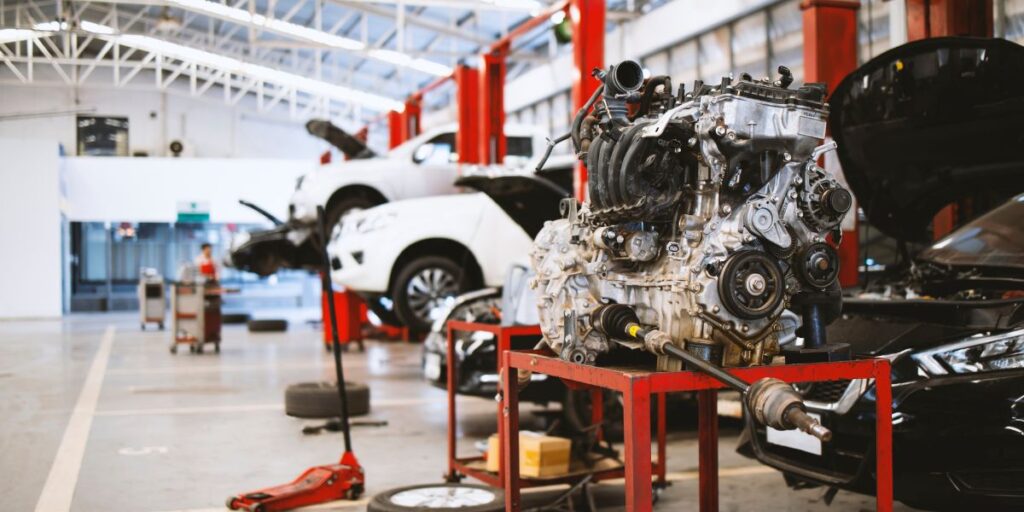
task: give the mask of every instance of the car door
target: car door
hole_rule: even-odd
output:
[[[409,198],[451,194],[457,191],[454,183],[458,174],[458,155],[455,149],[455,132],[443,132],[422,143],[413,150],[411,158],[412,169],[399,180],[404,197]]]

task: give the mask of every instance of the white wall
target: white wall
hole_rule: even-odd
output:
[[[238,199],[245,199],[266,209],[279,218],[287,218],[287,205],[298,177],[314,169],[318,162],[304,160],[268,159],[67,157],[65,161],[67,181],[68,219],[74,221],[100,221],[175,222],[178,201],[205,201],[210,205],[211,222],[224,223],[267,222],[262,216],[238,203]]]
[[[68,155],[76,155],[76,140],[75,111],[84,111],[88,115],[124,116],[129,118],[129,148],[131,152],[143,151],[152,156],[169,156],[168,145],[173,140],[183,140],[186,155],[198,157],[223,158],[304,158],[315,161],[319,154],[331,147],[327,143],[307,134],[303,123],[284,120],[280,117],[252,114],[246,99],[237,107],[230,107],[214,96],[194,98],[175,90],[160,92],[149,86],[128,87],[116,89],[108,84],[79,87],[35,85],[25,86],[8,84],[0,85],[0,136],[16,137],[22,134],[45,134],[60,141]],[[11,118],[30,114],[31,118]]]
[[[61,295],[62,278],[61,267],[61,225],[58,145],[56,140],[0,137],[0,237],[3,241],[3,249],[0,253],[0,318],[60,317],[62,308]]]

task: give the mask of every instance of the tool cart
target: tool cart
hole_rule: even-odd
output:
[[[188,344],[190,353],[202,353],[205,343],[213,343],[215,352],[220,352],[221,330],[221,307],[223,290],[217,282],[176,282],[171,286],[172,306],[172,327],[174,336],[170,349],[170,353],[176,353],[179,344]]]
[[[166,310],[165,287],[163,278],[155,268],[143,268],[140,273],[140,279],[137,289],[141,329],[145,330],[147,323],[156,323],[160,330],[164,330],[164,325]]]

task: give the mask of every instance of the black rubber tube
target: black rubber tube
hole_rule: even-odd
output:
[[[750,386],[748,383],[736,377],[722,368],[697,357],[674,345],[667,344],[663,346],[664,353],[682,360],[698,371],[706,374],[725,384],[731,388],[741,392],[746,393]]]
[[[580,150],[580,126],[581,128],[583,118],[585,117],[604,89],[603,83],[594,92],[587,102],[577,113],[573,121],[570,133],[574,144],[574,150],[577,154]]]

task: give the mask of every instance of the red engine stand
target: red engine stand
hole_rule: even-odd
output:
[[[479,456],[460,457],[457,453],[457,442],[458,432],[456,402],[459,369],[452,336],[456,332],[486,332],[496,335],[497,353],[502,354],[512,349],[512,338],[519,336],[540,336],[541,332],[539,325],[520,325],[503,327],[499,325],[451,320],[447,323],[448,342],[447,347],[447,384],[448,414],[447,455],[448,463],[445,478],[448,483],[460,482],[464,477],[470,477],[490,486],[500,488],[504,487],[506,466],[503,462],[505,455],[504,445],[499,445],[499,462],[497,474],[489,472],[479,466],[486,458]],[[652,462],[656,487],[663,488],[667,485],[666,462],[666,403],[664,394],[658,394],[656,431],[658,459]],[[555,477],[520,480],[519,487],[531,487],[561,484],[574,484],[589,476],[591,483],[624,477],[624,468],[617,467],[608,469],[596,470],[585,475],[578,474]],[[590,389],[592,400],[592,425],[601,423],[603,415],[603,390],[595,387],[581,386]],[[497,405],[497,425],[500,438],[506,425],[502,418],[506,414],[503,402]],[[497,370],[500,376],[502,369],[499,357]],[[575,385],[570,380],[566,385]],[[598,436],[603,435],[599,429]]]
[[[651,429],[649,412],[652,394],[683,391],[697,391],[699,399],[699,511],[704,512],[718,512],[718,473],[717,390],[726,386],[709,376],[694,372],[656,372],[642,369],[597,367],[580,365],[532,352],[507,351],[502,353],[502,390],[515,389],[519,370],[527,370],[598,388],[622,392],[624,415],[624,448],[626,500],[625,510],[633,512],[652,510],[652,472],[657,470],[651,455]],[[735,376],[750,383],[764,377],[773,377],[788,382],[810,382],[846,379],[875,379],[876,405],[876,451],[877,511],[891,512],[893,507],[891,370],[889,361],[881,358],[840,362],[744,368],[731,371]],[[518,435],[518,394],[505,392],[503,396],[504,413],[500,430],[503,452],[503,477],[507,512],[520,511],[520,489]]]
[[[354,500],[359,498],[364,490],[364,472],[353,453],[347,451],[342,457],[339,464],[319,466],[308,469],[292,482],[287,484],[266,488],[232,497],[227,500],[226,506],[232,510],[247,510],[251,512],[266,512],[283,511],[305,506],[343,499]]]

